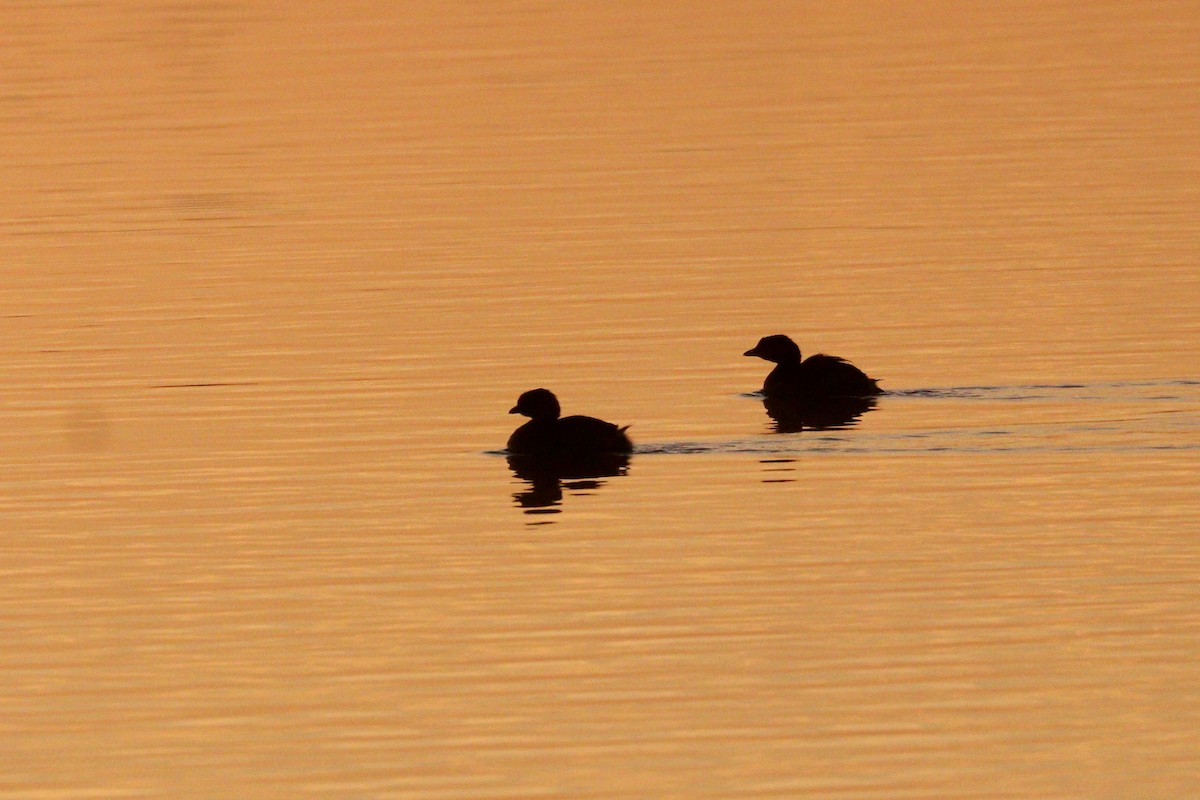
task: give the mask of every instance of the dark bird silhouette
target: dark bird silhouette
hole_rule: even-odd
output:
[[[802,359],[801,349],[785,335],[772,335],[761,338],[755,347],[745,352],[745,356],[759,357],[776,364],[765,380],[761,393],[768,397],[794,397],[817,398],[862,397],[877,395],[882,393],[876,381],[842,358],[821,354]]]
[[[530,421],[515,430],[506,444],[510,454],[534,456],[565,461],[577,461],[610,454],[627,454],[632,452],[632,444],[625,432],[628,426],[623,427],[592,417],[579,415],[560,417],[560,405],[554,394],[546,389],[540,388],[524,392],[509,413],[520,414],[530,417]]]

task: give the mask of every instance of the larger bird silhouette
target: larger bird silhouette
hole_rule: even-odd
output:
[[[776,364],[765,380],[761,393],[770,398],[826,399],[874,396],[882,393],[875,380],[847,361],[838,357],[818,353],[803,360],[800,348],[787,336],[778,334],[762,337],[755,347],[745,352],[745,356],[758,357]]]
[[[508,440],[507,447],[510,454],[535,456],[558,459],[582,459],[612,454],[627,454],[632,452],[632,444],[625,432],[628,426],[621,427],[593,417],[578,415],[560,417],[561,411],[559,402],[553,393],[543,387],[522,393],[509,413],[526,415],[530,420],[515,430]]]

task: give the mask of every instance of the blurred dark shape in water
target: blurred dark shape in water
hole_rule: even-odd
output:
[[[777,433],[794,433],[806,430],[818,431],[847,429],[857,425],[863,415],[875,408],[877,402],[874,397],[847,397],[825,398],[795,397],[763,397],[763,404],[767,414],[773,421],[772,429]]]
[[[101,406],[93,404],[80,404],[70,408],[63,421],[63,430],[67,443],[72,451],[84,453],[97,453],[109,450],[112,444],[112,426],[107,414]]]
[[[513,495],[516,504],[530,513],[560,505],[565,491],[578,492],[596,490],[607,482],[599,479],[627,475],[630,455],[621,453],[571,457],[548,457],[512,454],[507,456],[507,462],[515,477],[528,482],[529,488]]]

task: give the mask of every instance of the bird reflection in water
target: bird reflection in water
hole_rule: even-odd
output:
[[[875,397],[837,397],[821,398],[799,397],[763,397],[765,411],[773,421],[772,428],[775,433],[793,433],[805,430],[839,430],[854,427],[863,415],[876,407]]]
[[[524,509],[526,514],[560,514],[564,490],[577,494],[593,491],[607,483],[603,479],[627,474],[630,455],[621,453],[573,457],[549,457],[511,454],[506,458],[514,476],[528,483],[528,488],[513,495],[516,505]]]

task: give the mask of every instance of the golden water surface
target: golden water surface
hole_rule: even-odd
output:
[[[0,20],[0,798],[1182,798],[1200,795],[1200,14],[1195,2],[797,3],[362,3],[102,2],[6,4]],[[854,360],[890,391],[854,422],[780,434],[756,395],[768,365],[740,354],[769,332]],[[554,389],[566,409],[629,424],[638,449],[622,475],[527,479],[502,456],[516,395],[537,385]]]

